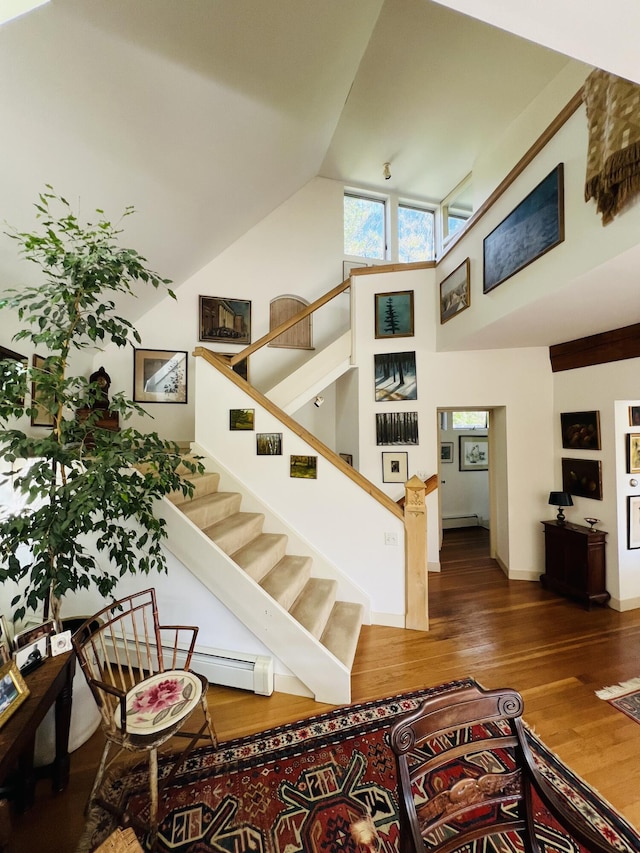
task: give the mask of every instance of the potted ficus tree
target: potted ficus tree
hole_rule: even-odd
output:
[[[40,268],[40,280],[34,285],[0,293],[0,309],[14,309],[23,327],[12,337],[15,342],[28,341],[39,356],[32,367],[16,360],[0,360],[0,471],[11,480],[24,505],[20,512],[0,517],[0,582],[14,581],[20,589],[11,602],[16,620],[23,618],[27,610],[42,611],[45,617],[59,621],[61,602],[66,593],[94,587],[107,600],[126,573],[167,571],[162,542],[166,535],[164,522],[154,514],[155,502],[175,489],[191,495],[193,486],[181,473],[201,470],[199,463],[185,460],[176,444],[162,439],[154,432],[141,432],[126,425],[132,413],[148,414],[123,392],[110,395],[108,411],[119,418],[120,430],[100,428],[105,398],[104,371],[97,371],[89,378],[73,369],[83,350],[100,349],[110,343],[122,348],[141,340],[130,321],[117,313],[115,302],[133,293],[136,284],[162,288],[175,299],[169,283],[148,268],[145,259],[134,250],[118,246],[121,227],[108,221],[99,209],[95,223],[81,223],[66,200],[47,186],[36,205],[40,228],[32,233],[11,230],[6,234],[17,242],[22,255]],[[36,402],[29,393],[32,386],[37,390],[38,417],[47,416],[52,428],[24,431],[15,427],[20,417],[35,415]],[[127,207],[124,218],[134,212]]]

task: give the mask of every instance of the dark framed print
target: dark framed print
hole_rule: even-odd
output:
[[[148,403],[178,403],[183,404],[187,402],[187,351],[144,349],[134,349],[134,401]]]
[[[600,424],[599,411],[560,413],[561,424],[562,448],[585,450],[601,450]]]
[[[459,438],[459,471],[488,471],[489,457],[488,436],[461,435]]]
[[[405,483],[408,479],[408,452],[382,452],[382,481],[385,483]]]
[[[229,429],[232,431],[254,431],[254,419],[255,409],[231,409],[230,412]]]
[[[394,412],[390,413],[376,414],[376,445],[418,445],[418,412]]]
[[[317,479],[317,456],[297,455],[290,455],[290,477],[294,478],[313,479]]]
[[[28,366],[28,358],[14,351],[3,346],[0,346],[0,361],[8,360],[17,362],[21,364],[23,369],[23,383],[24,389],[26,392],[26,374]],[[6,371],[0,366],[0,381],[4,386],[4,382],[15,381],[15,365],[8,365]],[[24,395],[20,400],[20,405],[24,405]]]
[[[629,426],[640,426],[640,406],[629,406]]]
[[[282,455],[282,433],[256,433],[256,451],[257,455]]]
[[[383,353],[374,355],[375,389],[375,401],[393,402],[417,399],[416,360],[415,352],[402,352],[398,353]]]
[[[232,370],[243,379],[248,382],[249,380],[249,356],[241,361],[232,366]],[[217,353],[215,354],[228,361],[235,354],[229,353]]]
[[[640,548],[640,494],[633,496],[628,496],[628,549],[636,549]]]
[[[53,427],[54,421],[53,415],[42,405],[37,380],[38,372],[43,370],[46,360],[44,357],[34,354],[32,358],[32,365],[34,369],[31,386],[31,399],[32,409],[30,421],[32,426]]]
[[[212,342],[247,344],[251,343],[251,301],[209,296],[201,296],[199,298],[199,341]]]
[[[414,333],[414,291],[403,291],[401,292],[391,292],[375,294],[375,339],[395,337],[412,337]]]
[[[600,460],[590,460],[561,458],[563,491],[575,496],[602,500],[602,485],[601,464]]]
[[[441,442],[440,447],[440,459],[441,463],[453,463],[454,459],[454,442]]]
[[[340,458],[348,464],[348,465],[353,466],[353,455],[348,453],[339,453]]]
[[[440,323],[443,324],[470,306],[471,295],[470,288],[470,261],[468,257],[440,283]]]
[[[627,437],[627,466],[628,472],[633,474],[640,473],[640,434],[636,433],[630,433]]]
[[[483,292],[487,293],[556,246],[564,240],[564,193],[563,164],[559,163],[528,195],[483,241]]]
[[[22,676],[19,671],[15,661],[7,661],[0,669],[0,727],[2,727],[29,695],[29,690]]]

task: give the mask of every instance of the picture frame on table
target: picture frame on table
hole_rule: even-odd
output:
[[[574,496],[589,498],[599,500],[603,500],[601,460],[585,459],[561,458],[562,480],[562,490]]]
[[[47,621],[37,625],[29,627],[17,633],[14,638],[13,643],[15,649],[18,650],[30,645],[43,637],[48,638],[56,632],[56,626],[54,620],[47,620]]]
[[[640,549],[640,495],[634,495],[627,498],[627,513],[628,541],[627,546],[629,550]]]
[[[489,466],[489,451],[488,436],[461,435],[459,438],[459,471],[487,471]]]
[[[562,447],[566,449],[587,450],[601,450],[600,417],[599,411],[587,411],[583,412],[560,413],[561,427]]]
[[[213,296],[199,295],[199,340],[205,342],[244,344],[251,344],[251,301]]]
[[[564,163],[559,163],[512,211],[483,241],[483,293],[488,293],[562,242],[565,238],[564,207]]]
[[[375,305],[375,338],[379,339],[399,337],[414,337],[414,291],[398,291],[396,292],[387,292],[374,295]]]
[[[444,324],[463,311],[470,307],[471,298],[470,279],[470,258],[467,258],[440,283],[440,324]]]
[[[382,481],[385,483],[405,483],[408,479],[408,452],[382,452]]]
[[[26,699],[29,695],[29,690],[17,666],[15,661],[9,661],[0,666],[0,728],[4,725]]]
[[[42,636],[30,644],[16,650],[14,654],[14,659],[17,667],[23,673],[28,672],[42,664],[49,655],[49,636]]]
[[[187,404],[187,351],[152,349],[134,349],[134,401],[141,403],[170,403]]]

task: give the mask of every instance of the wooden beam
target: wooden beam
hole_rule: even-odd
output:
[[[633,358],[640,357],[640,324],[634,324],[626,327],[598,334],[551,346],[549,350],[552,372],[557,372]]]

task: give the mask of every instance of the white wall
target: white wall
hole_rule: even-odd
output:
[[[470,430],[454,430],[452,424],[452,412],[446,412],[446,429],[440,431],[440,441],[452,443],[453,451],[451,462],[440,463],[440,504],[443,528],[479,525],[490,528],[489,480],[489,471],[460,471],[460,439],[462,435],[485,436],[489,433],[486,429]]]

